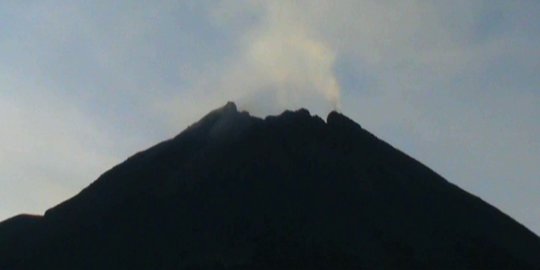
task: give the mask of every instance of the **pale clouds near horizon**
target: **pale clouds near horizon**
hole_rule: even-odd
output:
[[[8,30],[0,33],[0,196],[0,219],[22,212],[40,212],[74,194],[106,170],[135,152],[174,135],[212,109],[232,100],[257,115],[274,114],[286,108],[306,107],[322,116],[337,107],[369,130],[431,167],[450,181],[488,201],[538,233],[540,228],[540,197],[536,192],[540,187],[540,128],[536,119],[540,118],[540,50],[540,4],[533,1],[267,1],[215,1],[115,1],[44,1],[37,3],[0,4],[0,22]]]

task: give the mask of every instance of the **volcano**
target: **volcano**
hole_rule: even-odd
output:
[[[42,216],[19,215],[0,223],[0,269],[476,269],[540,269],[540,238],[502,212],[449,182],[422,164],[374,136],[349,118],[337,112],[330,113],[325,121],[306,110],[286,111],[280,115],[258,118],[238,110],[232,102],[213,111],[175,137],[134,155],[105,173],[74,197],[50,209]]]

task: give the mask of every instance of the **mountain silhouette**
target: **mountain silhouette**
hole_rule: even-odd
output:
[[[325,121],[303,109],[261,119],[239,111],[233,103],[228,104],[210,113],[175,137],[136,154],[105,173],[74,197],[50,209],[42,216],[19,215],[0,223],[0,269],[476,269],[540,269],[540,238],[502,212],[447,181],[424,165],[382,141],[342,114],[331,112]]]

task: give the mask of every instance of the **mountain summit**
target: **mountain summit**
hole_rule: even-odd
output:
[[[377,138],[347,117],[337,112],[330,113],[325,121],[303,109],[261,119],[239,111],[233,102],[213,111],[175,137],[136,154],[103,174],[96,181],[72,198],[48,210],[43,217],[22,215],[0,223],[0,269],[444,269],[540,269],[540,239],[527,229],[487,203],[450,183],[422,164]]]

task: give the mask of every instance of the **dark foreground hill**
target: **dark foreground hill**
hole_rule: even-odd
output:
[[[423,165],[377,138],[346,117],[336,112],[330,114],[326,122],[304,110],[261,119],[237,111],[234,104],[230,103],[224,107],[212,112],[176,137],[137,154],[107,172],[76,196],[47,211],[44,216],[17,216],[0,224],[0,269],[476,269],[540,269],[540,239],[521,225],[485,202],[453,185]]]

